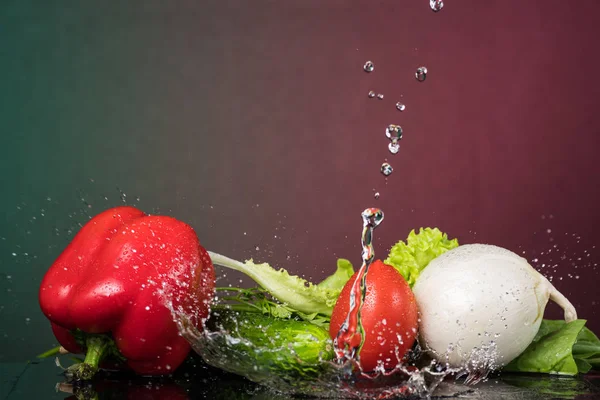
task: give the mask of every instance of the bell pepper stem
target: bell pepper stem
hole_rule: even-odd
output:
[[[91,380],[99,369],[99,364],[107,353],[110,343],[110,339],[101,335],[95,336],[90,335],[86,339],[86,354],[83,362],[75,364],[65,370],[65,375],[69,381],[74,381]]]
[[[67,354],[70,352],[61,346],[57,346],[57,347],[51,349],[45,352],[38,355],[37,354],[37,358],[41,358],[41,359],[50,357],[59,354]]]
[[[57,347],[51,349],[45,352],[38,355],[37,354],[37,358],[47,358],[55,355],[60,353],[61,346],[57,346]]]

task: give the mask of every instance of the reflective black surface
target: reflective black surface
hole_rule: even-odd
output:
[[[10,363],[0,364],[0,396],[7,400],[30,399],[146,399],[150,400],[226,399],[236,400],[289,399],[291,395],[274,393],[265,388],[234,375],[227,374],[203,365],[200,360],[191,360],[171,377],[163,378],[149,378],[133,376],[126,373],[101,373],[94,381],[84,385],[71,385],[65,382],[60,370],[50,358],[40,362],[26,363]],[[593,399],[600,398],[600,373],[575,378],[522,374],[503,374],[492,377],[485,382],[474,386],[465,386],[450,380],[442,383],[432,398],[497,399]]]

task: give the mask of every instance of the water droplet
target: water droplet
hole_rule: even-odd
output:
[[[403,103],[399,102],[397,102],[396,105],[397,110],[402,111],[404,111],[406,107]]]
[[[430,0],[430,7],[434,12],[438,12],[439,11],[443,8],[444,4],[442,0]]]
[[[388,145],[388,148],[391,154],[397,154],[399,151],[400,146],[397,140],[393,139]]]
[[[393,168],[392,167],[389,163],[385,162],[384,162],[381,167],[381,172],[386,176],[388,176],[393,172]]]
[[[427,74],[427,68],[424,66],[417,68],[415,75],[416,79],[420,82],[421,82],[425,81]]]
[[[377,94],[373,91],[369,91],[368,96],[370,98],[374,98],[376,95]]]
[[[402,139],[403,130],[402,130],[401,126],[392,124],[390,124],[386,129],[385,134],[387,138],[393,141],[394,140],[398,141],[398,140]]]
[[[374,66],[373,62],[369,61],[368,61],[364,64],[364,68],[363,66],[365,72],[372,72],[374,70]]]
[[[380,197],[380,193],[378,192],[377,191],[374,195],[374,198],[377,199]]]
[[[377,97],[380,101],[381,100],[384,98],[384,95],[380,93],[380,94],[377,95]]]
[[[384,217],[383,211],[379,209],[375,208],[369,208],[364,210],[361,214],[363,220],[363,224],[365,228],[373,227],[377,227],[382,221]],[[372,247],[371,243],[372,235],[369,235],[363,239],[364,244],[365,242],[365,247]]]

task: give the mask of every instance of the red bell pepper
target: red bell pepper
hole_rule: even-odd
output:
[[[58,341],[65,349],[73,353],[86,353],[84,362],[70,367],[66,373],[78,380],[90,379],[97,371],[99,363],[105,356],[112,355],[122,359],[135,373],[146,375],[170,374],[184,361],[190,350],[190,345],[180,334],[171,312],[167,306],[185,313],[196,328],[202,329],[203,319],[207,317],[214,292],[215,278],[213,265],[207,252],[200,244],[194,231],[189,225],[168,216],[150,216],[135,208],[124,206],[106,210],[86,223],[46,273],[40,287],[39,298],[42,311],[51,322],[52,330]]]

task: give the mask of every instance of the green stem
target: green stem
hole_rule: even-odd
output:
[[[236,304],[227,304],[225,305],[221,304],[213,305],[212,308],[214,310],[225,310],[240,311],[255,312],[259,312],[263,311],[258,307],[250,304],[243,303],[243,304],[238,303]]]
[[[73,365],[66,370],[65,374],[68,380],[73,380],[77,381],[84,380],[90,380],[97,372],[99,368],[99,364],[108,352],[110,344],[110,339],[103,335],[91,335],[86,338],[86,355],[83,362]]]
[[[45,358],[53,356],[60,353],[60,350],[61,346],[57,346],[57,347],[51,349],[43,353],[38,355],[37,358]]]

